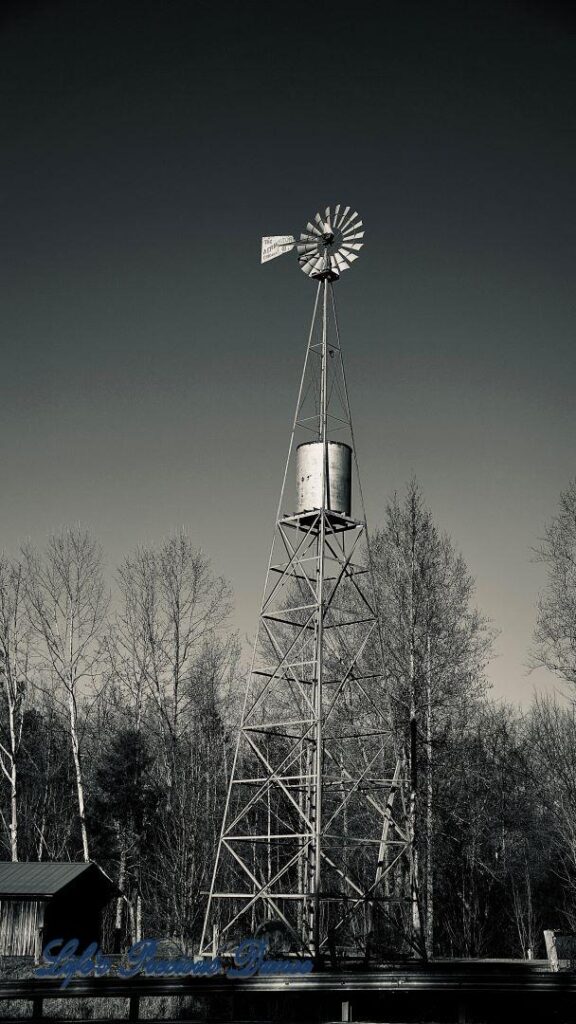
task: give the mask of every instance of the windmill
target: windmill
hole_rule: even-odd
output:
[[[201,940],[201,953],[208,955],[230,948],[245,936],[275,932],[285,951],[335,959],[342,955],[367,958],[371,948],[402,943],[416,946],[419,921],[405,757],[397,748],[391,723],[366,523],[332,283],[357,259],[364,242],[363,222],[352,208],[339,205],[315,216],[297,240],[292,234],[262,238],[262,263],[296,250],[301,270],[318,283],[270,553],[259,622]],[[293,466],[296,486],[291,488],[289,467]],[[353,515],[353,498],[362,511]]]
[[[350,207],[343,207],[339,204],[335,207],[333,216],[329,207],[325,211],[323,218],[319,212],[315,217],[315,223],[309,222],[299,241],[292,236],[267,236],[262,238],[261,262],[264,263],[296,248],[299,254],[299,262],[303,271],[309,276],[316,279],[333,281],[356,260],[364,242],[363,222],[359,218],[357,212],[350,213]]]

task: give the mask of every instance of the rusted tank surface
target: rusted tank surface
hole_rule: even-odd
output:
[[[311,442],[298,445],[296,458],[297,504],[296,514],[307,511],[320,509],[322,505],[322,474],[324,447],[322,442]],[[327,479],[325,508],[349,516],[351,512],[351,472],[352,450],[349,445],[340,442],[328,441],[326,445],[327,449]]]

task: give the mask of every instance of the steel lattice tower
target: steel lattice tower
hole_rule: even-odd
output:
[[[405,784],[405,758],[397,753],[391,728],[366,524],[332,283],[355,257],[345,245],[360,249],[361,223],[338,208],[309,226],[297,244],[302,267],[318,284],[270,555],[259,623],[201,941],[201,953],[211,954],[234,945],[239,939],[275,928],[283,933],[284,949],[315,956],[349,954],[366,957],[379,934],[394,926],[406,935],[417,904]],[[263,260],[295,247],[291,235],[263,240]],[[363,511],[359,519],[351,514],[351,463],[355,468],[357,502]],[[297,496],[291,499],[290,468],[296,462]]]

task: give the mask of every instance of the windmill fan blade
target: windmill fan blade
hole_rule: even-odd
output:
[[[302,266],[302,270],[310,277],[314,271],[314,266],[313,261],[308,260]]]
[[[328,229],[332,230],[332,220],[330,207],[326,207],[325,214],[325,224],[330,228]]]
[[[307,252],[302,254],[299,258],[299,262],[303,265],[311,264],[318,258],[318,254],[315,252]]]
[[[333,254],[332,258],[335,262],[339,270],[342,271],[348,269],[349,265],[344,258],[341,252]]]
[[[363,247],[364,243],[362,242],[355,243],[353,242],[346,242],[346,248],[352,250],[358,251]]]
[[[321,236],[321,232],[315,225],[308,221],[307,226],[308,231],[319,237]]]
[[[350,210],[350,206],[346,206],[339,220],[335,220],[334,226],[340,228],[342,223],[347,216]]]
[[[356,231],[352,230],[345,235],[342,240],[343,244],[347,244],[347,242],[352,240],[356,241],[364,237],[365,231]]]
[[[322,231],[324,226],[324,222],[319,212],[317,212],[315,216],[315,219],[320,228],[322,233]]]
[[[342,255],[351,263],[357,259],[358,259],[358,256],[352,252],[349,251],[343,248],[341,251]]]
[[[340,230],[344,233],[345,229],[358,217],[357,211],[353,211],[355,212],[344,222],[340,223]]]
[[[351,231],[357,230],[363,226],[363,221],[359,220],[355,221],[353,220],[349,222],[343,230],[343,234],[347,234]]]
[[[310,261],[308,265],[309,271],[308,271],[310,276],[316,276],[321,277],[326,268],[326,264],[325,259],[321,258],[314,260]]]

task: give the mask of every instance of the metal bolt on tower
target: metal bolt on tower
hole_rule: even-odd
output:
[[[332,284],[355,259],[363,244],[362,223],[350,208],[338,206],[309,223],[298,241],[287,235],[262,239],[262,263],[296,247],[302,269],[318,283],[268,567],[259,623],[201,941],[201,953],[214,955],[251,934],[273,934],[285,951],[333,959],[340,955],[367,957],[372,949],[391,948],[391,932],[407,936],[417,903],[405,791],[405,761],[396,752],[390,721],[366,525]],[[352,464],[355,470],[359,518],[352,515]],[[293,498],[288,486],[290,467],[295,465],[296,486]]]

